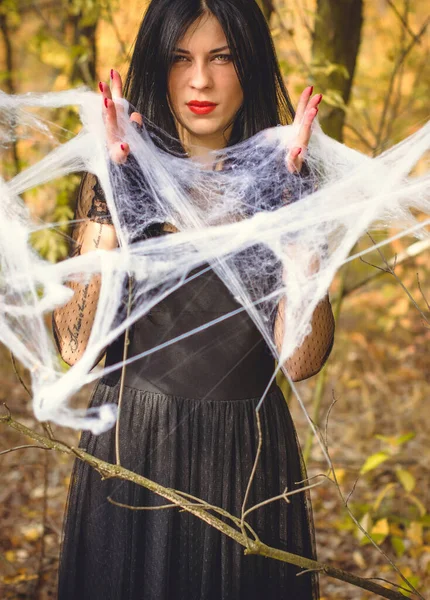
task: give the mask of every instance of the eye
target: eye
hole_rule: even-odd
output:
[[[219,62],[229,62],[232,60],[232,56],[229,54],[219,54],[214,57],[214,59],[219,60]]]
[[[173,56],[172,62],[176,63],[177,62],[184,62],[188,60],[188,59],[186,56],[178,54],[174,55]]]

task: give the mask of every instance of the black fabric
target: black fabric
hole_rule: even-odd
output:
[[[120,453],[123,466],[168,487],[189,493],[239,516],[258,443],[255,408],[273,373],[274,362],[264,341],[246,313],[242,312],[127,365],[120,425]],[[113,505],[108,499],[134,507],[165,505],[166,501],[136,484],[114,480],[101,481],[99,474],[79,460],[74,466],[66,515],[59,578],[59,600],[251,600],[264,598],[290,600],[314,600],[319,597],[315,575],[308,573],[297,578],[297,569],[287,564],[257,556],[245,556],[243,548],[192,515],[172,508],[155,511],[136,511]],[[134,356],[240,307],[213,271],[208,270],[171,294],[132,328],[129,356]],[[277,386],[273,384],[260,412],[263,435],[262,454],[251,490],[248,507],[296,487],[305,477],[295,432],[286,402]],[[307,497],[301,493],[292,496],[289,503],[282,501],[273,502],[251,513],[249,522],[264,543],[311,558],[315,557],[311,517]],[[115,434],[112,430],[97,437],[87,432],[83,434],[80,445],[95,456],[115,463]],[[118,401],[119,379],[111,374],[99,383],[92,397],[91,407]],[[115,363],[123,356],[121,343],[108,348],[107,364]]]

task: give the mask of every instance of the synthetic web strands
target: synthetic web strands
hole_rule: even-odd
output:
[[[400,235],[429,236],[430,200],[429,175],[411,176],[411,172],[430,147],[430,124],[373,160],[328,138],[315,125],[303,176],[291,175],[285,167],[285,156],[296,134],[292,126],[269,129],[240,144],[214,154],[212,166],[165,152],[145,127],[139,133],[124,116],[122,139],[130,145],[131,155],[125,166],[114,165],[107,157],[100,95],[81,90],[41,95],[0,96],[0,130],[4,148],[16,135],[31,140],[37,134],[56,146],[46,157],[7,182],[1,180],[0,211],[0,339],[31,373],[35,416],[40,420],[101,433],[114,425],[117,407],[109,405],[90,412],[70,408],[69,400],[82,386],[123,365],[91,369],[103,349],[170,292],[211,265],[237,301],[238,311],[247,310],[281,365],[310,333],[310,319],[340,266],[349,260],[350,250],[367,230],[395,227]],[[49,181],[76,171],[87,171],[96,175],[104,191],[121,246],[117,250],[89,252],[54,265],[44,260],[31,248],[30,235],[46,225],[33,221],[19,194]],[[88,283],[96,274],[102,277],[96,315],[82,359],[64,373],[49,327],[47,315],[68,301],[73,294],[67,282]],[[81,133],[62,145],[55,141],[49,123],[36,111],[78,105],[82,123]],[[286,327],[281,349],[274,342],[273,327],[281,297]],[[143,234],[150,225],[165,222],[175,225],[181,233],[149,238]],[[129,276],[133,278],[133,301],[128,317],[124,311],[124,294]]]

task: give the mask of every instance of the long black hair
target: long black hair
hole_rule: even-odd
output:
[[[225,34],[244,95],[244,101],[236,116],[229,141],[229,146],[249,138],[262,130],[279,124],[290,124],[294,117],[294,110],[283,81],[270,32],[265,18],[255,0],[151,0],[141,25],[136,40],[124,88],[124,96],[157,132],[164,131],[170,139],[171,150],[183,151],[178,142],[177,148],[172,148],[172,140],[180,139],[168,101],[168,77],[177,43],[185,34],[190,25],[205,14],[212,13],[218,20]]]

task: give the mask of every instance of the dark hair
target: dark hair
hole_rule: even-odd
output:
[[[281,124],[290,124],[294,117],[294,110],[283,81],[269,29],[265,18],[255,0],[152,0],[139,29],[125,84],[124,95],[131,104],[159,134],[159,129],[166,132],[172,147],[172,140],[178,140],[178,133],[168,102],[168,76],[175,48],[191,24],[204,14],[212,13],[218,20],[225,34],[244,95],[244,103],[237,113],[228,146],[249,138],[264,129]],[[183,151],[180,146],[171,150]]]

